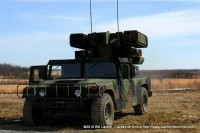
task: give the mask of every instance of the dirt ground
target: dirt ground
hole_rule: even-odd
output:
[[[189,91],[173,92],[154,92],[153,96],[150,98],[149,107],[150,108],[149,113],[143,116],[135,116],[133,109],[126,110],[122,113],[115,113],[115,119],[113,127],[101,127],[93,130],[93,126],[86,124],[84,119],[78,117],[67,117],[61,116],[54,118],[50,119],[45,125],[36,127],[29,127],[25,126],[23,122],[22,111],[24,99],[20,99],[14,94],[4,95],[0,95],[0,132],[21,132],[68,132],[77,133],[81,132],[88,133],[94,133],[92,132],[103,133],[112,132],[119,133],[124,132],[128,132],[159,133],[180,133],[185,132],[200,133],[200,90],[196,90],[193,92]]]

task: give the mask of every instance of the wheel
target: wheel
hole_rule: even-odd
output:
[[[44,124],[45,120],[43,116],[43,110],[39,108],[35,108],[30,100],[26,99],[24,104],[23,113],[23,119],[25,124],[29,126],[35,126]]]
[[[113,101],[110,95],[106,93],[104,93],[102,98],[98,98],[94,100],[93,100],[92,104],[91,113],[92,123],[95,125],[101,125],[108,126],[112,126],[114,119],[114,108]]]
[[[143,115],[147,113],[148,111],[148,94],[146,88],[142,87],[141,86],[141,90],[139,100],[139,104],[135,106],[134,105],[134,110],[136,115]]]

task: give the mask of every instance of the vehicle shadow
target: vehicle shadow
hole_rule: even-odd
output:
[[[84,130],[83,126],[86,125],[91,125],[91,120],[84,117],[77,116],[73,116],[57,115],[59,116],[55,116],[48,119],[44,125],[40,126],[36,126],[32,127],[25,125],[24,121],[23,123],[23,118],[8,118],[10,119],[2,118],[0,116],[0,130],[7,130],[15,132],[19,131],[20,132],[26,132],[30,131],[37,132],[56,132],[62,130]],[[120,119],[126,116],[131,115],[136,115],[133,113],[122,113],[118,112],[116,113],[115,114],[115,121]]]
[[[77,130],[81,130],[83,129],[83,125],[85,125],[89,123],[87,119],[83,119],[79,117],[65,116],[59,116],[55,117],[48,119],[44,125],[40,126],[36,126],[32,127],[25,125],[24,121],[23,123],[23,118],[10,118],[8,119],[4,118],[0,118],[0,130],[7,130],[15,132],[19,131],[22,132],[24,131],[25,132],[31,131],[36,132],[56,132],[63,129]]]
[[[130,112],[126,113],[122,112],[124,113],[120,112],[116,112],[115,115],[115,120],[117,120],[130,115],[137,116],[134,112]]]

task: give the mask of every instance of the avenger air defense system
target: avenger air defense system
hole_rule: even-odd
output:
[[[112,126],[113,124],[115,112],[120,112],[125,109],[130,108],[134,108],[135,115],[142,115],[148,112],[148,99],[152,94],[150,82],[150,79],[146,77],[139,77],[138,75],[139,69],[137,65],[143,63],[144,59],[142,56],[142,50],[139,48],[146,48],[148,45],[148,40],[147,36],[135,30],[128,31],[113,33],[108,32],[92,33],[88,34],[78,33],[70,35],[70,46],[76,48],[80,49],[80,51],[75,51],[75,59],[57,60],[49,60],[48,65],[36,66],[32,66],[30,69],[30,75],[29,84],[23,89],[23,93],[21,97],[25,99],[23,110],[23,119],[26,125],[33,126],[43,124],[47,119],[53,115],[61,113],[66,114],[77,112],[90,118],[92,125],[97,125]],[[17,90],[19,97],[19,87],[22,85],[19,85]]]

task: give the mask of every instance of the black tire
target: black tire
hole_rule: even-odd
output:
[[[23,117],[24,123],[28,126],[35,126],[44,124],[45,120],[43,116],[43,110],[38,108],[35,108],[30,100],[26,99],[24,104],[23,113]]]
[[[147,113],[148,111],[148,93],[146,89],[147,88],[141,87],[140,95],[139,100],[139,104],[135,106],[134,105],[134,110],[136,115],[143,115]]]
[[[113,101],[110,95],[106,93],[104,93],[102,98],[100,98],[93,100],[92,104],[91,113],[92,122],[94,125],[98,125],[111,126],[113,125],[114,117],[114,108]]]

